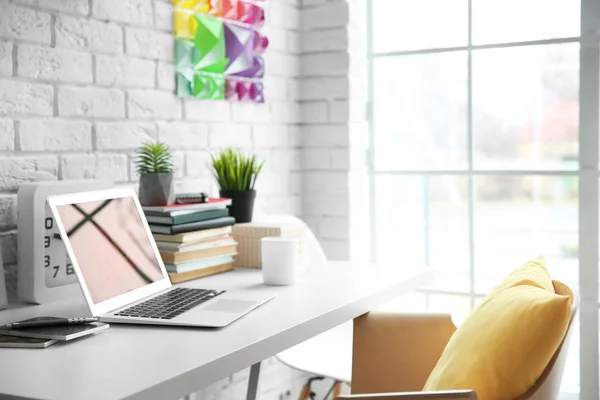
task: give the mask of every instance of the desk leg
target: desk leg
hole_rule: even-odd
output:
[[[256,400],[258,386],[259,380],[260,369],[261,363],[259,362],[251,366],[248,385],[247,395],[246,400]]]

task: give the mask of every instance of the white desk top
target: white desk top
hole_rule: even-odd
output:
[[[398,266],[387,268],[377,266],[361,268],[347,263],[328,263],[327,267],[312,271],[295,285],[286,287],[268,287],[263,285],[261,272],[257,270],[237,270],[190,282],[186,286],[220,289],[272,290],[277,292],[277,297],[227,327],[220,329],[183,328],[112,324],[108,330],[67,343],[58,343],[46,349],[0,349],[0,398],[15,396],[28,399],[174,399],[182,397],[218,380],[336,326],[429,282],[433,274],[422,270],[401,272]],[[44,306],[28,306],[14,305],[8,310],[0,312],[0,324],[40,315],[75,316],[88,315],[87,308],[80,303],[74,305],[63,302]]]

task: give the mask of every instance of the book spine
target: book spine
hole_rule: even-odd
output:
[[[203,221],[196,223],[177,225],[170,227],[171,231],[171,234],[175,234],[184,233],[197,230],[202,230],[218,228],[232,225],[235,223],[235,219],[232,217],[223,217],[218,219]]]
[[[210,248],[187,252],[167,253],[169,252],[159,252],[162,258],[164,263],[179,263],[199,259],[213,257],[230,255],[236,252],[236,244],[225,244],[227,245]]]
[[[145,216],[149,223],[168,226],[175,225],[179,225],[189,223],[204,221],[224,217],[229,215],[228,209],[221,209],[217,210],[203,211],[195,213],[170,217],[158,217],[150,215]]]
[[[177,273],[169,274],[169,277],[172,283],[174,284],[191,280],[224,272],[228,271],[233,270],[233,263],[225,264],[199,270],[196,270],[183,273]]]

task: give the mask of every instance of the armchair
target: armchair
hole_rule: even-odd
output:
[[[413,314],[405,315],[371,312],[354,320],[354,331],[352,377],[352,395],[337,396],[337,400],[449,400],[478,399],[477,394],[472,390],[421,392],[426,381],[456,329],[448,315],[430,314]],[[568,329],[562,342],[535,385],[517,400],[550,400],[558,398],[562,376],[566,361],[569,344],[573,329],[573,320],[577,312],[578,302],[577,295],[568,286],[553,280],[556,293],[569,296],[572,300],[571,315]]]

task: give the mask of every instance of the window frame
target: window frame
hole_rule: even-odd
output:
[[[371,258],[373,262],[377,261],[376,247],[377,237],[375,178],[382,175],[411,176],[429,177],[439,175],[468,176],[469,267],[470,291],[465,293],[426,289],[420,291],[426,294],[447,294],[469,296],[472,309],[480,295],[475,292],[474,237],[475,176],[490,175],[529,176],[534,175],[567,176],[577,176],[579,181],[578,213],[579,217],[579,292],[581,301],[579,314],[580,326],[580,387],[579,398],[584,399],[598,398],[600,389],[599,370],[599,314],[600,310],[599,295],[599,188],[600,80],[600,3],[596,0],[581,0],[581,36],[563,38],[479,45],[473,45],[473,0],[468,0],[468,41],[466,46],[443,48],[436,48],[378,53],[373,52],[373,0],[367,0],[366,14],[367,82],[369,137],[367,164],[369,183]],[[473,154],[473,52],[479,50],[557,44],[580,43],[579,98],[579,167],[574,170],[497,170],[474,169]],[[468,56],[467,131],[468,158],[466,170],[409,170],[375,171],[374,86],[374,60],[384,57],[399,57],[424,54],[434,54],[466,50]]]

